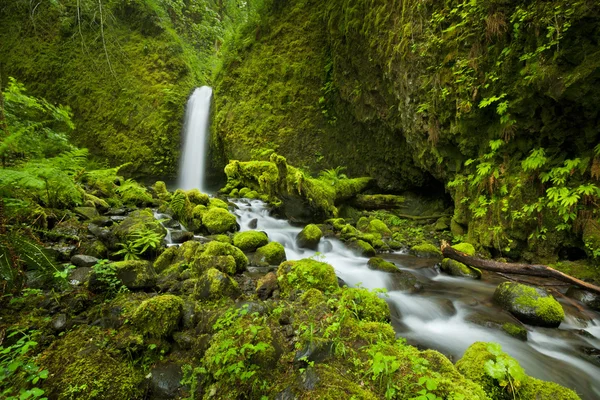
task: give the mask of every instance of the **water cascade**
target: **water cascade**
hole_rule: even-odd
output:
[[[186,108],[183,139],[182,156],[180,168],[178,187],[186,190],[190,189],[197,188],[203,191],[204,187],[206,149],[208,141],[210,110],[212,95],[212,88],[204,86],[195,90],[189,99]]]

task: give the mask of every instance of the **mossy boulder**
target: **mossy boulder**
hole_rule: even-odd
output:
[[[195,205],[199,205],[208,206],[211,199],[210,199],[209,195],[201,192],[197,189],[193,189],[185,191],[185,193],[190,202]]]
[[[277,271],[277,275],[281,292],[283,296],[289,296],[293,290],[305,291],[312,288],[318,289],[324,292],[333,292],[339,288],[338,281],[332,266],[328,264],[310,259],[303,259],[296,261],[287,261],[281,264]]]
[[[184,303],[182,299],[176,296],[167,294],[154,297],[144,301],[139,305],[132,315],[131,320],[133,325],[137,331],[148,337],[161,338],[167,337],[179,326],[182,316]]]
[[[143,377],[139,369],[134,368],[133,364],[112,347],[106,345],[107,340],[111,342],[106,333],[98,328],[85,326],[66,333],[62,338],[58,338],[40,358],[40,368],[49,370],[49,378],[43,382],[43,388],[47,397],[62,400],[75,399],[89,400],[112,399],[134,399],[142,396],[141,385]]]
[[[418,257],[435,258],[442,259],[442,254],[439,248],[432,244],[428,243],[421,243],[423,244],[416,245],[410,248],[410,254],[414,255]]]
[[[310,224],[305,227],[302,230],[296,237],[296,243],[301,247],[316,250],[323,234],[321,230],[316,224]]]
[[[464,242],[453,245],[452,248],[453,248],[458,251],[462,252],[468,255],[469,256],[475,256],[476,251],[473,245],[469,243]]]
[[[501,350],[500,345],[494,343],[476,342],[468,348],[463,356],[456,364],[456,368],[466,378],[480,385],[491,398],[501,400],[514,398],[548,400],[580,400],[579,396],[571,390],[552,382],[546,382],[526,375],[516,360]],[[507,386],[500,386],[501,379],[495,379],[489,375],[487,365],[492,366],[497,371],[501,365],[510,374],[513,381],[518,380],[520,384],[516,392],[512,394],[508,392]]]
[[[239,288],[237,282],[228,275],[214,268],[209,268],[197,281],[194,290],[194,295],[196,299],[211,300],[217,300],[223,297],[237,298],[241,293]]]
[[[455,276],[474,279],[481,279],[481,272],[479,269],[470,267],[464,264],[452,259],[444,258],[440,266],[441,270],[450,275]]]
[[[120,242],[124,243],[132,239],[132,236],[143,231],[150,231],[160,235],[161,237],[161,243],[166,234],[166,230],[154,217],[153,212],[149,209],[142,209],[134,211],[130,214],[118,225],[111,230]]]
[[[371,233],[382,235],[380,236],[384,237],[390,237],[392,236],[392,232],[384,222],[378,219],[372,219],[368,224],[366,232]]]
[[[376,270],[391,273],[397,273],[401,272],[395,264],[385,260],[379,257],[373,257],[369,259],[367,264],[368,268],[372,270]]]
[[[367,257],[372,257],[376,255],[376,252],[372,245],[365,241],[353,239],[345,243],[347,246],[354,250],[360,255]]]
[[[170,266],[177,258],[179,250],[176,246],[171,246],[161,253],[158,257],[153,264],[154,269],[159,275]]]
[[[220,199],[216,198],[210,198],[210,200],[208,204],[209,208],[221,208],[227,210],[228,210],[229,207],[227,203],[224,201]]]
[[[210,268],[215,268],[227,274],[232,275],[236,273],[243,272],[248,267],[248,259],[242,251],[236,247],[228,243],[213,241],[205,245],[200,249],[196,253],[191,261],[191,268],[194,276],[200,276]]]
[[[353,316],[359,320],[375,322],[385,322],[390,320],[390,311],[387,303],[375,294],[366,289],[356,288],[351,288],[345,287],[342,291],[340,302],[343,308],[352,313]]]
[[[524,327],[513,323],[504,323],[502,326],[502,330],[511,336],[521,340],[526,341],[528,336],[527,331]]]
[[[258,248],[264,246],[268,244],[268,237],[264,232],[254,231],[237,232],[233,238],[233,245],[245,252],[254,252]]]
[[[528,324],[547,327],[558,327],[564,318],[564,312],[562,306],[550,295],[544,290],[534,287],[512,282],[504,282],[497,287],[494,296],[494,301],[499,304],[502,308],[510,312],[521,321]]]
[[[157,282],[157,275],[150,262],[141,260],[131,260],[127,261],[114,262],[109,265],[109,270],[113,270],[116,276],[124,286],[131,290],[138,290],[151,289],[155,287]],[[94,271],[90,275],[88,283],[88,289],[95,293],[100,293],[113,288],[109,288],[109,281],[115,278],[103,276]]]
[[[164,181],[156,181],[152,188],[156,196],[161,202],[165,202],[167,203],[171,201],[172,195],[167,189],[166,185]]]
[[[84,220],[91,220],[99,216],[100,215],[98,211],[97,211],[95,207],[75,207],[73,210],[77,216],[81,217]]]
[[[276,242],[271,242],[266,245],[261,247],[256,250],[255,259],[255,263],[260,266],[276,265],[280,264],[286,260],[285,248],[280,243]]]
[[[235,216],[229,212],[225,209],[221,208],[211,208],[202,215],[202,223],[211,234],[221,234],[227,232],[232,232],[237,230],[237,224]]]

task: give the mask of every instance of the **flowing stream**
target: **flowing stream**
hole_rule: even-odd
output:
[[[517,359],[529,375],[545,380],[553,381],[573,389],[584,399],[600,399],[600,367],[587,358],[582,349],[600,349],[600,314],[588,311],[584,315],[567,303],[562,303],[566,313],[566,319],[557,330],[528,326],[528,341],[521,341],[490,325],[489,321],[494,321],[497,326],[505,322],[514,321],[513,317],[496,306],[491,301],[494,290],[503,279],[494,274],[484,272],[482,280],[471,280],[443,275],[435,266],[436,260],[419,258],[398,252],[381,255],[386,259],[393,262],[401,269],[413,273],[419,280],[423,288],[419,293],[410,293],[394,290],[393,274],[370,270],[367,266],[368,258],[358,256],[336,238],[322,238],[317,251],[299,248],[294,239],[301,229],[270,215],[266,204],[258,200],[230,199],[237,207],[235,212],[242,231],[253,229],[266,232],[271,241],[277,241],[285,247],[288,260],[316,257],[332,265],[338,275],[350,286],[360,286],[371,289],[384,288],[388,290],[386,298],[392,312],[394,326],[398,335],[407,339],[410,344],[439,350],[455,361],[459,359],[467,348],[476,341],[496,342],[501,344],[504,351]]]
[[[210,110],[212,95],[212,88],[204,86],[195,90],[189,99],[186,108],[183,138],[183,151],[180,169],[178,187],[186,190],[196,188],[204,192],[205,180],[205,158],[208,139]]]

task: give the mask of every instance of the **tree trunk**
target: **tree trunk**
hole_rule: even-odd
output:
[[[448,243],[444,242],[441,248],[444,257],[452,259],[468,265],[474,267],[490,271],[504,273],[552,278],[568,283],[597,294],[600,294],[600,287],[583,281],[544,265],[537,265],[514,263],[506,263],[490,260],[483,259],[460,252],[451,247]]]

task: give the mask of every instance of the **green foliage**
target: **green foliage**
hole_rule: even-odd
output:
[[[122,249],[114,253],[114,255],[122,255],[125,260],[139,260],[142,256],[154,253],[158,250],[162,243],[163,235],[147,227],[143,227],[142,229],[136,230],[129,235],[127,242],[118,244]]]
[[[485,371],[489,376],[497,381],[499,385],[510,393],[514,399],[516,399],[519,388],[527,377],[524,370],[516,360],[502,352],[501,347],[498,343],[487,343],[487,350],[496,357],[494,359],[490,359],[485,362],[484,367]]]
[[[44,379],[48,378],[49,372],[47,369],[42,369],[36,365],[35,358],[31,356],[32,351],[38,344],[32,337],[37,333],[34,331],[26,332],[18,330],[9,331],[6,340],[14,344],[5,346],[0,344],[0,394],[3,399],[10,400],[37,399],[46,400],[46,397],[42,397],[45,391],[38,387]]]
[[[121,281],[117,276],[116,266],[107,260],[100,260],[92,267],[98,281],[104,286],[104,291],[109,299],[120,293],[126,293],[130,291]]]
[[[334,186],[341,180],[349,178],[346,175],[342,173],[347,167],[343,167],[339,166],[338,167],[331,169],[324,170],[320,172],[318,178]]]

